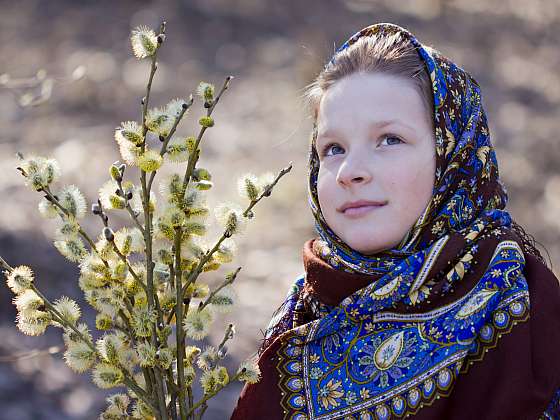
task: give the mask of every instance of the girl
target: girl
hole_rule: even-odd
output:
[[[505,209],[508,195],[499,177],[497,160],[490,138],[479,86],[475,79],[436,50],[420,43],[410,32],[394,24],[380,23],[364,28],[345,41],[307,91],[313,109],[314,127],[309,156],[309,200],[319,238],[309,239],[302,248],[305,274],[296,280],[283,303],[270,322],[259,352],[262,380],[243,389],[231,419],[383,419],[411,416],[428,419],[517,419],[556,418],[560,413],[560,356],[560,286],[531,240]]]

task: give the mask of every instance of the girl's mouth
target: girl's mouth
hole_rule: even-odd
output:
[[[352,218],[357,218],[376,210],[384,206],[385,205],[365,205],[363,206],[347,208],[343,213],[346,216]]]

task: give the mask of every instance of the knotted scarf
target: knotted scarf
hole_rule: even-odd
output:
[[[276,362],[284,419],[332,419],[336,418],[383,419],[414,414],[438,398],[448,396],[458,380],[474,363],[484,363],[484,354],[499,345],[499,339],[529,320],[530,304],[529,287],[524,273],[527,254],[541,258],[505,208],[508,200],[506,188],[500,180],[496,155],[491,141],[479,83],[464,70],[439,53],[425,48],[409,31],[395,24],[379,23],[364,28],[350,37],[335,53],[328,65],[336,60],[336,54],[349,47],[361,37],[372,35],[387,36],[400,32],[413,45],[424,63],[432,83],[436,147],[435,184],[430,202],[398,247],[367,256],[349,247],[329,228],[322,215],[317,194],[319,159],[314,145],[317,131],[315,125],[309,152],[308,182],[309,203],[315,219],[315,228],[319,236],[314,243],[316,254],[333,269],[361,277],[367,275],[371,280],[340,302],[326,303],[316,296],[303,275],[294,282],[283,305],[270,322],[265,342],[279,339]],[[312,320],[294,317],[304,306],[312,308]]]

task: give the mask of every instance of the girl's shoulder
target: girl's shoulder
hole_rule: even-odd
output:
[[[560,281],[551,267],[543,260],[529,253],[524,253],[525,261],[523,272],[529,284],[530,288],[537,282],[539,283],[539,288],[553,293],[555,295],[560,292]]]

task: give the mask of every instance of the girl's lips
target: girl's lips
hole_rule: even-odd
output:
[[[366,206],[355,207],[349,208],[344,211],[343,214],[348,217],[353,218],[357,218],[362,216],[368,213],[384,206],[385,205],[364,205]]]

